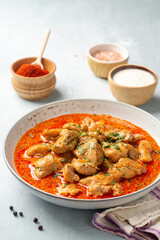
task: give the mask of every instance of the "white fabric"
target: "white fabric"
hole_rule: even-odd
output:
[[[160,186],[153,190],[153,191],[142,198],[126,205],[119,207],[108,209],[101,213],[94,214],[93,223],[94,225],[102,230],[118,234],[128,239],[160,239]]]

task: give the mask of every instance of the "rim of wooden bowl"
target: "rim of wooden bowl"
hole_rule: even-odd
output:
[[[119,87],[129,89],[134,89],[147,88],[154,85],[157,85],[158,80],[158,76],[156,72],[151,69],[140,65],[130,64],[123,64],[115,67],[109,72],[108,79],[113,84]],[[134,69],[139,69],[149,72],[153,76],[155,81],[152,83],[145,86],[127,86],[121,85],[114,81],[113,79],[113,75],[119,71],[125,69],[131,69],[129,68]]]
[[[105,64],[109,64],[120,63],[124,61],[125,60],[129,59],[129,55],[130,55],[128,50],[126,50],[128,49],[118,44],[114,43],[105,43],[103,44],[98,44],[88,49],[87,54],[87,56],[96,62]],[[95,48],[97,48],[97,52],[99,47],[100,48],[102,47],[105,51],[105,47],[108,46],[110,50],[113,50],[114,47],[116,47],[120,49],[125,52],[126,56],[124,57],[123,55],[123,58],[121,60],[117,61],[103,61],[98,59],[94,57],[93,56],[91,53],[91,51]]]
[[[33,78],[36,82],[37,78],[39,81],[39,79],[43,79],[43,78],[51,76],[54,72],[55,74],[56,68],[56,66],[54,62],[49,59],[45,58],[42,58],[42,61],[46,60],[46,61],[50,62],[53,66],[53,70],[49,73],[45,75],[38,77],[28,77],[22,76],[16,73],[13,68],[14,68],[15,64],[16,64],[21,61],[24,63],[20,63],[22,64],[20,65],[25,64],[25,61],[30,59],[33,61],[27,63],[33,63],[31,62],[36,60],[36,57],[28,57],[26,58],[22,58],[16,61],[12,64],[10,68],[13,75],[15,75],[17,77],[24,79],[33,80]],[[17,67],[16,71],[18,69]]]

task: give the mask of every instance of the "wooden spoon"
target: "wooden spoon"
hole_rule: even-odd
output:
[[[31,63],[31,65],[39,65],[43,70],[44,68],[44,67],[41,62],[42,57],[47,43],[50,33],[50,29],[47,29],[45,33],[44,37],[40,50],[39,54],[37,58],[34,62]]]

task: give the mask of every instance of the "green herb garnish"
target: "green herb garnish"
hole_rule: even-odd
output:
[[[115,149],[121,151],[121,150],[118,145],[115,145]]]
[[[102,157],[102,161],[104,162],[105,158],[104,154]]]
[[[112,137],[116,137],[120,134],[116,133],[112,133],[111,135]]]
[[[82,129],[78,134],[79,138],[82,134]]]
[[[85,149],[84,147],[80,153],[81,156],[86,150],[86,147]]]
[[[36,171],[39,171],[43,168],[40,167],[35,168],[38,170]]]
[[[105,145],[107,146],[102,146],[102,148],[105,148],[103,149],[108,148],[111,146],[109,145]]]
[[[95,149],[95,144],[90,148],[93,150]]]
[[[31,132],[30,135],[32,139],[33,137],[32,133]]]

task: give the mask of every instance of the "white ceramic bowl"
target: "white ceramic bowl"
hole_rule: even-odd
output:
[[[47,193],[32,186],[23,180],[18,174],[15,167],[13,158],[14,154],[14,150],[17,143],[21,137],[26,131],[34,126],[39,123],[48,119],[61,115],[73,113],[78,113],[105,114],[127,120],[140,127],[147,131],[157,142],[159,145],[160,141],[159,135],[160,129],[160,122],[149,114],[135,107],[122,103],[115,102],[102,100],[86,99],[76,100],[61,101],[49,104],[37,109],[26,115],[22,118],[12,127],[7,136],[5,140],[4,147],[4,155],[5,161],[9,169],[18,181],[22,183],[24,187],[31,191],[32,193],[41,198],[48,201],[62,206],[81,209],[88,209],[107,208],[124,204],[130,202],[139,198],[143,196],[153,189],[159,182],[160,176],[150,185],[136,192],[126,195],[118,197],[106,199],[86,200],[72,199]]]
[[[104,44],[100,44],[92,47],[88,50],[87,55],[88,63],[93,73],[99,77],[104,78],[108,78],[108,75],[110,71],[111,70],[117,66],[127,63],[129,58],[129,53],[127,49],[120,45],[111,43],[108,43]],[[122,59],[118,61],[110,62],[100,60],[92,56],[97,52],[102,51],[107,51],[110,50],[120,53],[122,57]]]

